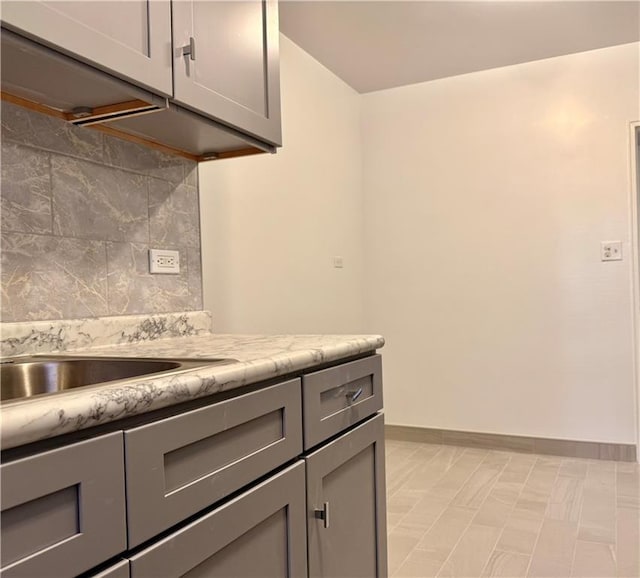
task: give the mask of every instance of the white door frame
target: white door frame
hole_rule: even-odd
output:
[[[629,141],[630,187],[631,238],[632,278],[633,304],[634,311],[633,320],[634,355],[636,423],[637,435],[636,441],[637,461],[640,462],[640,234],[639,230],[640,222],[639,206],[640,202],[640,146],[635,139],[640,139],[640,121],[630,123]]]

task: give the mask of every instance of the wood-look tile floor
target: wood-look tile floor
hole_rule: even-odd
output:
[[[389,577],[482,577],[486,576],[519,577],[640,577],[640,469],[639,464],[523,454],[391,440],[386,440]]]

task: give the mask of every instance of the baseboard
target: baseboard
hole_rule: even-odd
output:
[[[637,457],[636,446],[632,444],[606,443],[554,439],[469,432],[429,428],[393,425],[385,425],[385,434],[388,439],[470,447],[486,449],[506,450],[524,453],[556,455],[560,456],[632,462],[636,462]]]

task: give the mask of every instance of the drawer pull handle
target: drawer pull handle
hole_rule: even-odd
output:
[[[315,509],[314,512],[315,518],[323,520],[323,524],[324,528],[329,528],[329,502],[324,502],[322,509]]]
[[[190,60],[195,61],[195,40],[192,36],[189,39],[189,44],[183,47],[182,48],[182,55],[185,56],[189,56]]]
[[[351,403],[355,402],[361,395],[363,392],[363,388],[359,388],[359,389],[353,392],[350,392],[346,394],[346,396]]]

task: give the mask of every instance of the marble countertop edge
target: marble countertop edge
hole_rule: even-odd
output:
[[[174,351],[174,357],[231,357],[239,360],[235,364],[203,366],[168,375],[153,376],[36,398],[0,406],[0,446],[6,449],[84,429],[259,382],[379,349],[384,346],[384,339],[378,335],[251,336],[210,334],[193,337],[166,339],[127,348],[115,346],[65,352],[66,355],[85,355],[143,357],[168,357],[167,352]]]

